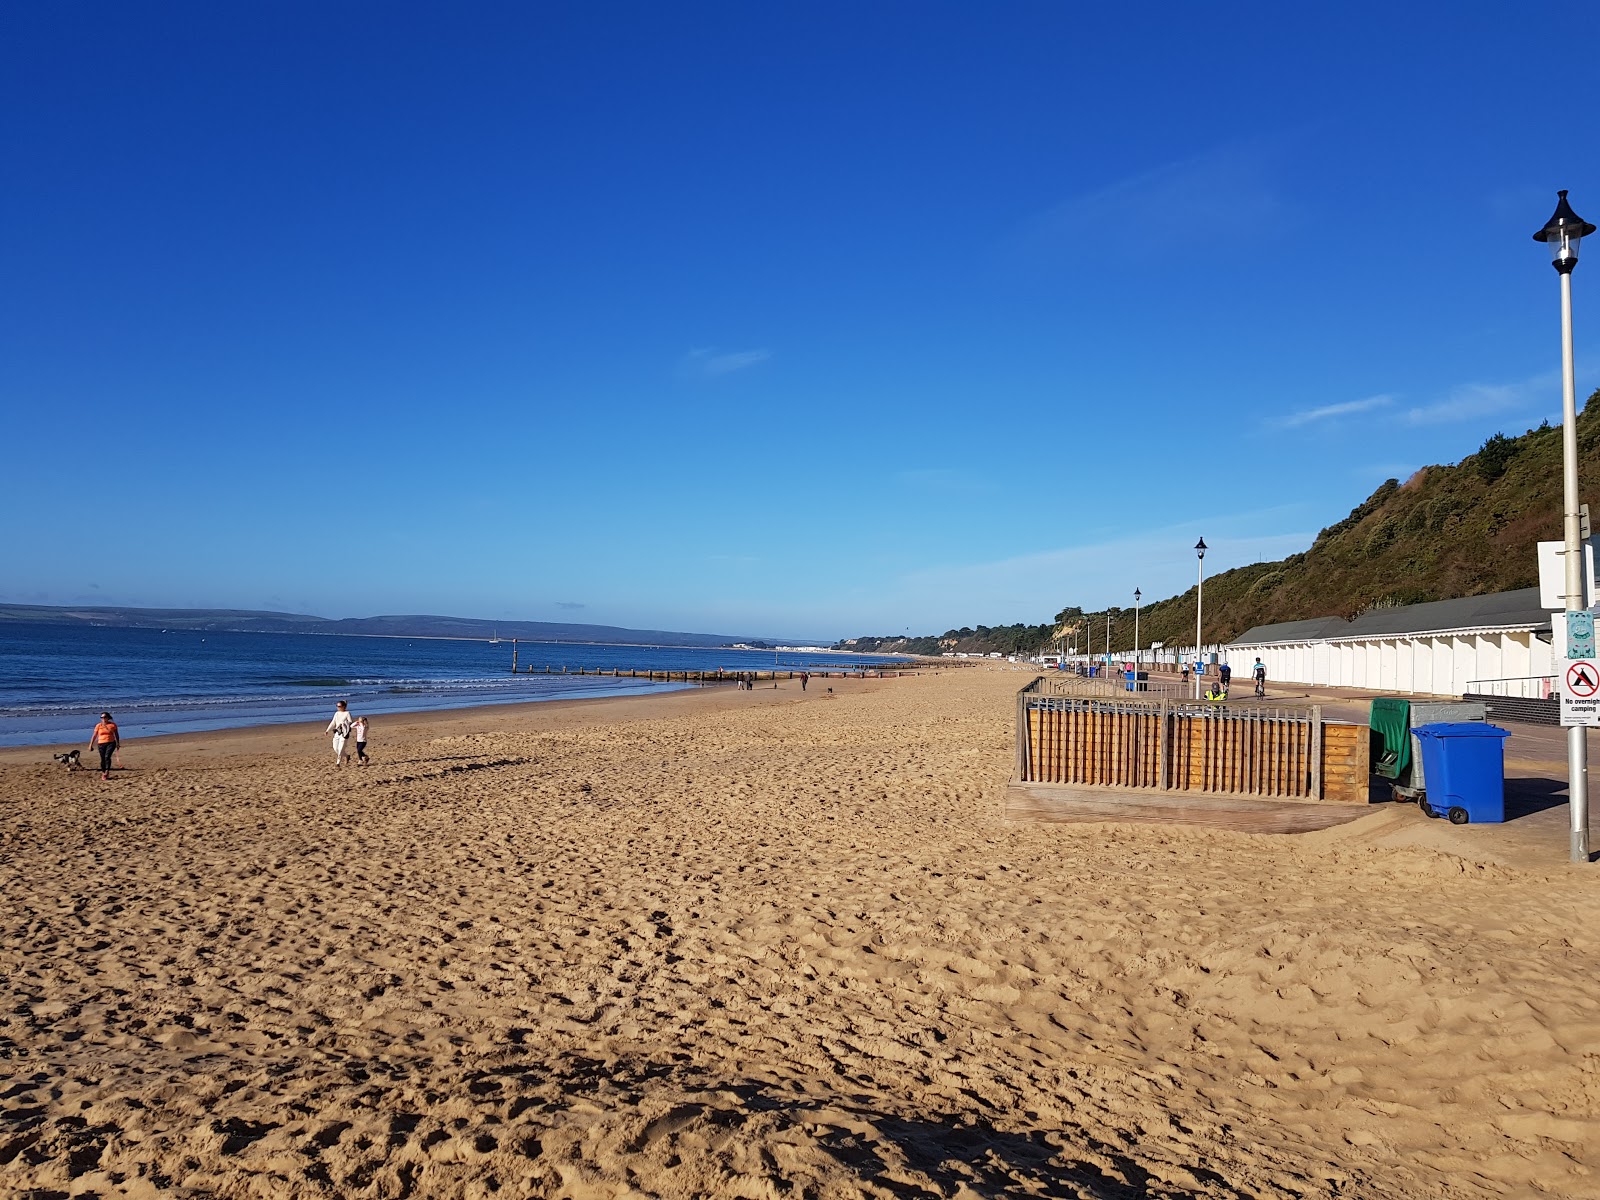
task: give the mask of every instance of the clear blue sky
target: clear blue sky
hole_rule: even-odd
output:
[[[656,4],[335,4],[10,4],[0,15],[0,399],[5,415],[0,601],[276,608],[335,616],[425,612],[759,634],[841,636],[1049,619],[1059,608],[1165,597],[1193,582],[1195,538],[1205,535],[1217,570],[1302,549],[1383,481],[1560,415],[1558,280],[1532,236],[1565,186],[1578,213],[1600,222],[1600,85],[1593,11],[1563,48],[1549,18],[1508,5]],[[1580,393],[1600,384],[1600,237],[1575,273]]]

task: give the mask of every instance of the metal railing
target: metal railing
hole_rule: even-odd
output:
[[[1058,696],[1094,696],[1132,698],[1141,697],[1180,699],[1191,695],[1191,690],[1179,681],[1152,679],[1138,681],[1136,690],[1130,690],[1124,673],[1091,676],[1055,671],[1042,676],[1036,681],[1038,694]]]
[[[1535,676],[1509,677],[1468,681],[1463,694],[1512,698],[1547,699],[1557,694],[1557,681],[1555,675],[1539,675]]]

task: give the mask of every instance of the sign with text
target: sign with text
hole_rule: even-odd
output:
[[[1566,727],[1600,727],[1600,664],[1591,659],[1558,659],[1557,664],[1557,676],[1560,692],[1561,724]]]

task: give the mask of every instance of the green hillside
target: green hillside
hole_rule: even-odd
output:
[[[1345,518],[1322,530],[1309,550],[1278,561],[1254,564],[1224,572],[1205,580],[1205,640],[1227,642],[1255,625],[1333,615],[1351,618],[1372,608],[1486,594],[1537,585],[1536,541],[1561,539],[1562,455],[1560,428],[1546,425],[1515,438],[1496,433],[1479,450],[1456,465],[1423,467],[1404,483],[1390,478]],[[1140,641],[1192,645],[1195,629],[1195,588],[1142,607],[1140,614]],[[1594,392],[1578,417],[1579,475],[1585,502],[1600,488],[1600,392]],[[1055,615],[1056,626],[1078,631],[1088,621],[1096,654],[1104,645],[1106,610],[1088,613],[1070,604]],[[1135,639],[1132,607],[1111,609],[1113,650],[1131,650]],[[1012,649],[1015,644],[986,646],[977,638],[962,638],[962,650]],[[936,645],[935,639],[910,639],[916,647]],[[887,651],[895,639],[870,639]]]

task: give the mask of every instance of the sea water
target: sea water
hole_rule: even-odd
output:
[[[450,639],[139,629],[19,624],[0,626],[0,746],[85,743],[101,711],[111,710],[125,738],[255,725],[328,720],[338,699],[348,701],[351,712],[374,715],[546,700],[646,694],[696,686],[634,679],[544,673],[544,668],[676,671],[838,671],[902,660],[812,651],[773,651],[518,642],[516,675],[511,674],[513,643]]]

